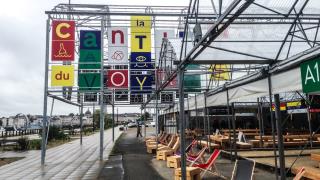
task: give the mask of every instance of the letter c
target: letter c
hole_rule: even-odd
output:
[[[56,31],[56,35],[61,38],[64,39],[68,38],[70,37],[70,33],[65,33],[64,35],[61,31],[62,28],[70,28],[70,24],[66,23],[59,23],[56,28],[55,31]]]

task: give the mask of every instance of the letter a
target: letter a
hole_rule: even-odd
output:
[[[304,84],[306,85],[308,80],[312,80],[315,84],[315,80],[311,70],[308,64],[307,68],[305,80]]]
[[[84,46],[88,48],[89,47],[98,47],[96,40],[96,37],[94,33],[89,33],[91,32],[87,33],[86,33],[84,37],[86,38],[84,41]]]

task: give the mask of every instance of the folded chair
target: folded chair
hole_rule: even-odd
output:
[[[168,156],[172,156],[173,154],[177,152],[180,146],[180,138],[178,137],[177,136],[176,141],[173,147],[172,148],[166,147],[161,150],[157,151],[157,157],[156,155],[157,160],[166,160]]]
[[[219,155],[221,151],[217,149],[215,149],[206,162],[207,163],[201,164],[199,164],[195,163],[191,165],[194,167],[199,167],[202,171],[201,179],[207,172],[214,174],[215,175],[221,176],[221,174],[219,173],[215,164],[215,162]]]
[[[234,168],[232,174],[231,180],[252,180],[253,178],[255,166],[255,161],[253,160],[246,159],[242,160],[236,160]]]

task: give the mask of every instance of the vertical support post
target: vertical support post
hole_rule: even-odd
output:
[[[103,76],[104,78],[104,49],[103,51],[104,45],[104,40],[105,22],[105,16],[102,16],[101,25],[101,46],[102,50],[101,61],[101,77],[100,86],[101,84],[100,91],[100,161],[103,161],[103,156],[104,132],[104,95]]]
[[[112,98],[112,142],[114,142],[114,91],[113,89]]]
[[[270,116],[272,132],[273,146],[274,155],[275,163],[275,172],[276,180],[278,180],[279,176],[278,178],[278,164],[276,148],[275,143],[275,135],[274,118],[272,108],[272,89],[271,78],[269,74],[268,79],[268,88],[269,94],[270,110]]]
[[[154,120],[156,120],[155,124],[156,128],[155,127],[156,131],[156,141],[157,143],[156,144],[157,148],[155,149],[158,149],[158,137],[159,129],[158,125],[159,127],[158,118],[159,113],[158,104],[158,93],[156,93],[156,107],[155,105],[156,109],[156,113],[155,111],[156,115],[156,119]]]
[[[279,160],[280,168],[280,172],[281,180],[285,180],[286,179],[285,162],[284,152],[283,139],[282,128],[282,124],[280,108],[280,99],[279,94],[275,94],[274,96],[275,104],[275,114],[277,126],[276,125],[277,129],[278,145]]]
[[[310,138],[309,136],[310,140],[310,150],[313,146],[313,142],[312,138],[313,140],[313,135],[311,121],[311,114],[309,110],[310,104],[307,109],[307,117],[309,130],[309,134]],[[308,94],[306,94],[306,98],[308,101],[309,97]]]
[[[146,139],[146,123],[147,119],[146,112],[146,108],[144,108],[144,136]]]
[[[233,136],[233,147],[234,153],[235,157],[234,155],[234,160],[238,159],[237,158],[237,146],[236,144],[237,140],[235,123],[236,119],[235,112],[235,107],[233,102],[231,106],[232,110],[231,108],[232,116],[232,120]]]
[[[118,112],[118,106],[117,109],[117,125],[119,125],[118,116],[119,115]]]
[[[257,100],[257,108],[258,106],[257,111],[258,109],[257,114],[257,115],[259,127],[259,138],[260,136],[259,145],[261,147],[263,147],[262,132],[262,127],[263,129],[262,124],[262,118],[261,120],[262,113],[260,107],[260,102],[258,97]]]
[[[211,151],[211,147],[210,134],[210,130],[209,119],[208,115],[207,102],[207,96],[208,90],[206,90],[204,94],[204,125],[206,120],[207,122],[207,146],[209,147],[208,151],[209,150],[210,153]]]
[[[185,116],[184,109],[184,70],[182,69],[180,69],[179,74],[179,98],[180,106],[179,104],[180,110],[179,116],[180,124],[180,130],[181,150],[181,164],[182,180],[186,180],[186,166],[185,147],[185,123],[184,114]]]
[[[82,145],[83,139],[83,98],[80,94],[81,99],[80,100],[81,104],[80,109],[80,145]]]
[[[49,15],[46,24],[46,45],[45,64],[45,69],[44,88],[44,100],[43,113],[42,132],[42,136],[41,155],[41,164],[43,167],[45,163],[46,147],[46,132],[47,114],[47,102],[48,96],[47,98],[48,84],[48,79],[49,53],[49,38],[50,24],[50,20]]]
[[[229,140],[230,148],[229,146],[230,155],[230,159],[231,163],[233,160],[232,156],[233,156],[232,144],[231,139],[231,127],[230,116],[231,114],[230,109],[229,94],[228,89],[226,90],[227,96],[227,111],[228,115],[227,118],[228,126],[229,132],[228,130],[229,134]]]

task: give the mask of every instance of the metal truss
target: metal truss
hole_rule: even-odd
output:
[[[231,64],[230,72],[231,72],[231,80],[238,77],[233,76],[240,63],[247,75],[272,64],[280,60],[283,60],[307,49],[319,45],[320,41],[319,34],[320,20],[320,13],[314,9],[308,0],[296,0],[282,2],[286,6],[277,7],[272,5],[278,3],[275,1],[269,1],[269,4],[262,0],[248,1],[234,0],[225,8],[222,1],[212,1],[211,15],[204,15],[200,4],[201,0],[192,0],[189,14],[185,18],[186,22],[185,31],[187,34],[183,40],[181,55],[181,61],[170,69],[166,69],[167,75],[167,79],[160,85],[155,94],[160,92],[176,77],[178,72],[186,69],[188,64],[200,64],[204,66],[212,64]],[[252,26],[252,28],[268,26],[270,27],[285,26],[288,30],[284,33],[272,32],[275,36],[270,38],[266,35],[260,39],[225,39],[224,36],[228,29],[233,28],[247,28]],[[271,44],[275,44],[273,54],[264,55],[260,52],[249,53],[245,51],[240,51],[233,48],[227,48],[215,45],[216,43],[253,44],[258,43]],[[195,44],[191,50],[187,50],[187,46],[194,42],[194,37],[188,36],[189,29],[193,28],[198,24],[205,26],[210,26],[199,42],[193,44]],[[197,59],[201,54],[205,54],[210,49],[215,49],[217,53],[222,53],[235,55],[233,59],[219,59],[205,60]],[[165,54],[160,61],[167,60],[169,55],[176,53],[170,51],[161,53]],[[209,82],[207,89],[215,88],[220,82]],[[170,42],[164,42],[163,46],[170,44]],[[304,49],[295,50],[303,45]],[[241,57],[249,57],[245,60]],[[170,61],[176,61],[174,58]],[[169,49],[164,47],[163,50]]]

